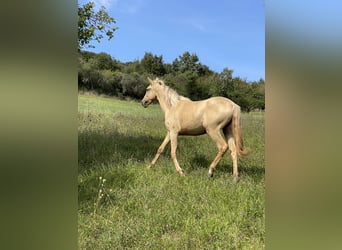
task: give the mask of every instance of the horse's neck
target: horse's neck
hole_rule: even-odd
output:
[[[170,103],[168,102],[164,96],[158,96],[158,101],[164,113],[168,112],[171,107]]]
[[[171,108],[173,105],[177,105],[179,100],[189,100],[190,102],[190,99],[182,96],[177,95],[179,94],[173,93],[176,95],[171,96],[167,94],[166,94],[164,90],[161,90],[158,94],[157,92],[157,97],[160,105],[164,113],[168,112]],[[171,98],[176,98],[172,100]]]

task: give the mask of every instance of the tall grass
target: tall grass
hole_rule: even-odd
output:
[[[219,164],[212,179],[206,178],[209,165],[217,153],[215,145],[208,136],[190,137],[179,137],[177,154],[180,165],[184,170],[187,177],[179,177],[170,158],[170,150],[168,146],[153,169],[148,170],[147,167],[166,133],[163,123],[163,114],[157,104],[145,109],[138,103],[98,97],[79,95],[79,102],[79,219],[79,249],[265,249],[265,187],[264,164],[264,115],[242,115],[242,121],[245,144],[252,152],[249,156],[239,161],[240,182],[234,183],[232,176],[232,163],[228,152]]]

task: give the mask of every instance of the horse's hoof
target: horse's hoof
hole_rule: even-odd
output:
[[[208,172],[208,178],[212,178],[213,176],[213,171],[214,173],[213,169],[210,168]]]
[[[150,170],[151,169],[153,165],[151,165],[151,164],[147,166],[146,169]]]
[[[233,182],[235,183],[239,182],[239,177],[237,176],[233,176]]]

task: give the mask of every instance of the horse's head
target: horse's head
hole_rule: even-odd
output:
[[[146,89],[146,92],[144,97],[141,102],[142,104],[145,108],[155,100],[157,99],[157,94],[158,90],[163,84],[163,82],[157,78],[154,80],[150,80],[152,79],[148,78],[149,84]]]

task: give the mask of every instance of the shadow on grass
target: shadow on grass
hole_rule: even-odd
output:
[[[190,163],[191,165],[189,169],[188,170],[190,171],[197,170],[201,168],[208,169],[211,162],[208,159],[204,154],[196,154],[195,156],[191,158]]]
[[[248,176],[252,178],[256,181],[259,181],[265,177],[265,169],[260,167],[261,166],[252,166],[246,167],[242,165],[240,165],[239,168],[239,172],[240,176]]]
[[[244,165],[241,161],[240,163],[239,161],[238,166],[239,177],[243,178],[245,176],[251,178],[255,181],[258,182],[262,180],[264,178],[265,174],[265,169],[260,167],[261,166],[248,166]],[[215,169],[214,176],[220,175],[220,173],[227,173],[231,175],[232,175],[233,171],[233,168],[232,163],[230,164],[218,165]]]
[[[154,156],[163,139],[162,137],[154,137],[146,135],[138,135],[136,136],[123,134],[115,130],[106,133],[93,131],[79,132],[78,140],[79,144],[78,150],[79,172],[81,175],[85,171],[93,170],[98,171],[98,167],[103,171],[107,171],[109,167],[111,172],[117,171],[116,175],[122,175],[122,179],[125,179],[125,168],[133,163],[150,162]],[[201,169],[209,169],[209,165],[215,157],[215,154],[209,157],[205,154],[196,152],[192,156],[188,156],[188,164],[184,166],[186,163],[179,159],[181,166],[189,173]],[[238,164],[240,175],[250,176],[254,179],[261,180],[265,174],[265,169],[259,166],[251,166],[246,162],[240,160]],[[223,161],[223,158],[215,169],[215,175],[222,173],[232,173],[232,163],[230,159]],[[163,153],[163,155],[169,156],[170,152],[170,146],[169,144]],[[231,157],[227,153],[224,157]],[[122,183],[121,181],[116,183]]]
[[[238,163],[238,167],[239,175],[242,176],[247,176],[252,178],[256,181],[259,181],[264,178],[265,174],[265,169],[259,166],[247,166],[243,161],[239,161]],[[205,169],[209,170],[209,167],[211,163],[211,159],[209,159],[203,154],[196,154],[195,156],[191,158],[190,163],[190,167],[186,169],[188,172],[195,171],[199,169]],[[229,163],[223,163],[223,158],[218,164],[215,169],[214,176],[220,175],[220,173],[225,173],[232,174],[233,168],[231,160],[229,158]],[[223,157],[230,157],[230,155],[226,155]],[[215,156],[213,156],[212,160],[213,160]]]
[[[111,165],[118,166],[124,166],[131,162],[142,162],[146,160],[151,160],[163,139],[161,138],[155,138],[148,136],[134,136],[122,134],[116,131],[112,131],[108,133],[99,133],[91,131],[92,132],[79,132],[78,139],[78,151],[79,173],[101,166]]]
[[[78,139],[78,155],[79,175],[78,194],[79,206],[85,211],[92,211],[93,205],[99,194],[99,190],[102,189],[104,193],[110,196],[110,199],[105,195],[101,200],[101,204],[115,201],[117,192],[134,183],[137,177],[133,170],[130,167],[134,164],[142,162],[149,162],[162,141],[162,138],[155,138],[143,135],[135,136],[122,134],[115,130],[106,133],[93,131],[79,132]],[[99,177],[106,180],[103,186]],[[109,195],[109,189],[112,189],[112,193]]]

